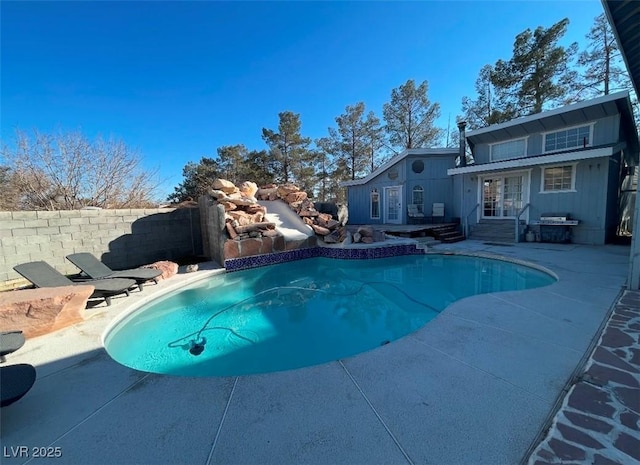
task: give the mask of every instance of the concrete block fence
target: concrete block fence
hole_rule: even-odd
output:
[[[39,260],[44,260],[64,274],[72,274],[80,271],[64,257],[70,253],[90,252],[112,268],[130,268],[160,260],[177,260],[184,257],[202,255],[202,237],[200,227],[200,216],[198,208],[157,209],[76,210],[72,211],[28,211],[0,212],[0,290],[13,287],[25,281],[12,269],[16,264]]]

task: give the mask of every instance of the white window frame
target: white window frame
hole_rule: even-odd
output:
[[[381,202],[380,195],[380,194],[376,188],[375,188],[370,191],[370,218],[373,219],[380,219]],[[373,204],[374,194],[377,198],[378,210],[377,209],[378,214],[377,216],[373,216]]]
[[[489,144],[489,152],[491,162],[509,160],[523,158],[527,156],[528,150],[528,143],[529,135],[524,137],[520,137],[501,141]],[[494,159],[493,154],[493,148],[494,146],[512,142],[521,141],[519,140],[524,140],[524,150],[522,155],[513,157],[506,158],[502,158],[497,160]]]
[[[543,137],[542,144],[542,152],[543,154],[574,150],[584,148],[581,144],[573,147],[569,147],[561,149],[557,149],[546,151],[546,143],[547,135],[561,132],[579,128],[587,126],[589,127],[589,140],[586,147],[593,147],[593,137],[595,122],[591,123],[575,125],[561,129],[558,129],[541,133]]]
[[[575,188],[576,178],[576,168],[579,162],[575,162],[571,163],[565,163],[549,165],[541,166],[540,190],[539,193],[542,194],[548,194],[565,193],[578,192]],[[545,190],[544,186],[545,182],[545,170],[551,168],[567,167],[565,166],[570,166],[572,170],[571,173],[571,188],[562,190]]]
[[[418,212],[423,213],[424,213],[424,205],[425,207],[424,199],[425,201],[424,194],[424,188],[420,185],[415,185],[412,189],[412,194],[411,203],[416,205],[417,209],[418,207]],[[416,203],[415,200],[416,200],[415,196],[416,192],[420,192],[421,193],[422,201],[421,203]]]

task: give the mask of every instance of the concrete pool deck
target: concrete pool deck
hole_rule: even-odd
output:
[[[326,364],[285,372],[229,378],[183,378],[143,373],[122,366],[110,359],[102,346],[102,332],[116,316],[166,290],[178,288],[188,281],[217,272],[213,270],[178,275],[131,297],[112,300],[115,305],[87,310],[86,322],[27,341],[23,349],[7,357],[7,364],[28,363],[36,366],[38,378],[32,390],[20,401],[0,411],[3,464],[35,463],[78,464],[359,464],[510,465],[528,461],[568,382],[586,359],[626,281],[630,248],[616,245],[599,247],[547,244],[488,245],[474,240],[438,246],[433,250],[481,251],[526,260],[546,267],[558,274],[559,282],[539,289],[474,296],[455,302],[425,327],[408,336],[368,352]],[[59,447],[60,458],[33,458],[33,447]],[[547,453],[539,463],[560,463]],[[29,447],[21,458],[19,446]]]

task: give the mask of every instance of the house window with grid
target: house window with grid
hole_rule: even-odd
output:
[[[424,189],[420,186],[415,186],[412,191],[412,204],[416,205],[418,213],[424,213]]]
[[[544,143],[544,153],[568,149],[586,147],[591,145],[591,125],[587,125],[585,126],[577,127],[551,133],[545,134]]]
[[[527,139],[522,137],[521,139],[517,139],[494,144],[490,144],[490,151],[491,161],[497,161],[524,157],[526,155]]]
[[[370,214],[372,219],[380,219],[380,200],[378,191],[375,189],[371,191],[370,200]]]
[[[552,192],[575,191],[575,164],[570,165],[543,167],[542,186],[541,192]]]

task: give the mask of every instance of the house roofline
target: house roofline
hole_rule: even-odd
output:
[[[532,157],[528,157],[511,160],[474,165],[466,167],[454,168],[446,170],[448,175],[466,174],[487,172],[508,169],[519,168],[550,164],[595,158],[608,157],[621,150],[626,147],[626,143],[621,143],[614,146],[610,146],[577,151],[559,153]]]
[[[411,149],[407,149],[395,156],[368,175],[360,179],[340,182],[340,187],[347,187],[361,185],[365,184],[372,179],[373,179],[382,173],[387,169],[398,163],[408,156],[413,155],[459,155],[459,148],[413,148]]]
[[[502,123],[496,124],[470,131],[465,134],[467,138],[486,133],[542,119],[572,111],[578,110],[605,103],[618,100],[629,100],[629,91],[625,91],[618,92],[564,106],[534,114],[518,118]]]

